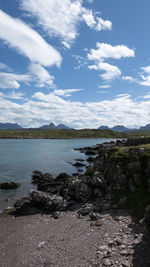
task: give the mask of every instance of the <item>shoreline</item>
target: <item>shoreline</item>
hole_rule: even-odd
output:
[[[149,213],[145,213],[143,205],[141,216],[138,204],[142,205],[142,198],[134,203],[134,207],[128,207],[128,202],[132,196],[136,196],[136,192],[143,188],[142,180],[139,180],[141,171],[145,178],[149,172],[149,165],[145,165],[150,158],[150,145],[146,144],[140,145],[141,139],[136,141],[136,146],[133,146],[130,139],[130,146],[126,146],[128,141],[105,142],[107,143],[91,147],[79,148],[80,152],[89,153],[94,156],[94,162],[86,171],[82,176],[78,174],[73,178],[64,173],[55,178],[50,174],[45,174],[37,170],[33,172],[32,180],[37,186],[37,190],[31,190],[29,197],[18,200],[15,204],[15,209],[9,210],[7,215],[0,217],[2,228],[1,238],[7,247],[9,246],[11,252],[6,260],[7,265],[2,265],[9,267],[12,261],[12,243],[17,233],[17,238],[19,246],[15,244],[15,262],[25,264],[22,266],[56,266],[70,266],[71,261],[73,267],[118,266],[125,267],[150,266],[150,248],[148,239]],[[121,187],[129,188],[131,192],[125,196],[123,193],[114,195],[114,189]],[[25,249],[26,252],[24,256],[21,247]],[[5,242],[6,235],[10,236]],[[136,215],[133,213],[135,207]],[[138,213],[141,217],[137,219]]]

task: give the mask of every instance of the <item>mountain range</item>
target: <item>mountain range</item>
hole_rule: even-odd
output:
[[[58,124],[57,126],[53,123],[48,124],[50,125],[44,125],[38,128],[24,128],[17,123],[0,123],[0,130],[12,130],[27,129],[25,130],[32,129],[46,130],[62,129],[67,130],[72,129],[74,128],[70,128],[63,124]],[[139,129],[135,128],[128,128],[123,125],[119,125],[112,127],[113,128],[107,126],[103,126],[103,125],[98,128],[98,130],[110,130],[118,132],[126,132],[143,131],[150,131],[150,124],[145,125],[147,126],[141,126]]]
[[[33,128],[24,128],[17,123],[0,123],[0,130],[12,130],[27,129],[35,129]],[[64,130],[71,129],[63,124],[60,124],[56,126],[55,124],[51,123],[48,125],[44,125],[38,128],[34,128],[37,129],[45,130],[48,129],[52,130],[55,129],[66,129]]]
[[[107,126],[101,126],[97,129],[102,130],[110,130],[120,132],[127,132],[142,131],[150,131],[150,124],[145,125],[147,126],[141,126],[139,129],[135,128],[128,128],[123,125],[118,125],[111,128]]]
[[[39,129],[65,129],[63,130],[71,129],[63,124],[60,124],[56,126],[55,124],[51,123],[48,125],[44,125],[38,128]]]

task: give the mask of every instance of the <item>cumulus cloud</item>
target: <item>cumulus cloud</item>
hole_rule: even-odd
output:
[[[19,19],[16,19],[8,15],[0,9],[0,39],[8,43],[9,46],[15,49],[20,53],[28,58],[31,62],[38,63],[42,65],[47,66],[55,65],[60,66],[62,58],[59,52],[45,41],[39,34]]]
[[[85,22],[87,25],[88,26],[92,29],[97,30],[95,31],[107,30],[111,30],[112,28],[112,23],[108,20],[105,21],[101,18],[96,16],[96,18],[94,15],[92,11],[93,10],[83,9],[83,12],[82,17]]]
[[[105,80],[112,80],[121,75],[121,70],[117,67],[105,62],[106,59],[111,59],[109,58],[115,59],[119,59],[129,57],[134,57],[135,55],[135,53],[133,49],[129,49],[127,46],[123,45],[112,46],[112,45],[105,43],[97,43],[96,45],[97,49],[92,49],[91,48],[90,53],[87,54],[87,57],[89,61],[93,61],[96,63],[93,65],[88,66],[89,69],[102,70],[106,71],[105,72],[105,73],[100,75],[101,78]]]
[[[27,74],[26,75],[24,74],[17,74],[4,72],[0,72],[0,88],[5,89],[9,88],[14,89],[19,89],[20,87],[20,83],[18,82],[27,82],[31,81],[31,76]]]
[[[102,18],[96,16],[93,12],[94,11],[84,8],[82,4],[82,0],[44,0],[45,1],[37,0],[21,0],[21,8],[37,19],[38,23],[49,36],[55,36],[61,39],[62,42],[65,47],[70,48],[70,44],[75,40],[78,35],[78,24],[84,21],[91,29],[98,31],[105,30],[111,30],[112,24],[109,20],[104,21]]]
[[[87,67],[90,69],[100,70],[104,70],[106,72],[102,74],[99,76],[104,80],[112,80],[121,75],[121,72],[118,67],[112,65],[107,63],[101,62],[100,62],[96,65],[92,65]]]
[[[96,45],[97,49],[91,49],[87,56],[89,60],[102,61],[102,60],[110,58],[117,59],[129,57],[134,57],[135,55],[135,53],[133,49],[129,49],[127,46],[123,45],[112,46],[112,45],[105,43],[99,43],[99,41]]]

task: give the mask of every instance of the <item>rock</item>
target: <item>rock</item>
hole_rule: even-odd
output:
[[[32,173],[32,183],[34,184],[38,184],[43,177],[43,173],[42,172],[38,170],[34,170]]]
[[[65,209],[66,209],[67,205],[65,200],[60,196],[55,194],[51,194],[39,191],[33,190],[30,192],[30,196],[32,205],[45,212],[48,213],[55,211],[61,211]]]
[[[111,259],[104,259],[103,263],[105,267],[106,266],[111,266],[112,264],[110,260]]]
[[[103,245],[99,247],[99,250],[102,251],[109,250],[109,247],[107,245]]]
[[[97,227],[101,227],[104,223],[104,221],[100,219],[100,220],[95,221],[97,222],[91,223],[91,226],[93,226],[93,225]]]
[[[99,220],[101,216],[93,212],[92,211],[89,215],[89,217],[91,221],[95,221]]]
[[[121,250],[120,253],[122,256],[129,255],[130,254],[127,250],[123,249],[125,250]]]
[[[21,184],[16,182],[7,182],[5,183],[1,183],[0,185],[0,189],[5,189],[6,190],[11,189],[15,189],[21,186]]]
[[[75,167],[85,167],[86,165],[82,163],[78,162],[77,162],[73,164],[71,164]]]
[[[79,181],[76,186],[75,193],[76,200],[83,202],[87,202],[90,198],[91,200],[92,191],[90,186],[89,186],[85,183],[81,181]]]
[[[36,214],[40,212],[38,208],[37,210],[37,208],[32,206],[31,200],[28,198],[24,198],[17,200],[14,204],[15,211],[14,212],[15,215],[20,215],[18,216],[27,215],[31,215]]]
[[[93,155],[97,155],[97,152],[96,152],[92,150],[87,150],[85,153],[85,154],[90,156]]]
[[[91,212],[91,208],[85,207],[82,208],[78,210],[78,214],[81,214],[82,216],[86,216]]]
[[[52,214],[52,216],[54,219],[58,219],[61,213],[58,211],[54,211]]]
[[[87,158],[87,161],[91,163],[95,162],[94,161],[94,158],[90,156],[90,157]]]
[[[53,176],[51,174],[45,173],[47,174],[43,174],[43,176],[38,185],[37,189],[40,191],[48,192],[52,194],[57,194],[58,192],[61,196],[63,194],[63,190],[68,186],[69,178],[70,176],[68,174],[64,173],[59,174],[54,180]]]
[[[122,264],[123,267],[131,267],[131,265],[129,261],[124,261]]]
[[[83,159],[76,159],[76,161],[82,162],[86,161]]]

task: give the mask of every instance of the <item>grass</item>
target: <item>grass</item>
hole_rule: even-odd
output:
[[[150,132],[127,132],[129,133],[116,132],[109,130],[88,129],[74,130],[61,130],[57,129],[51,130],[28,129],[22,129],[20,130],[0,130],[0,138],[31,138],[29,139],[36,138],[41,138],[45,139],[54,138],[65,138],[69,139],[74,138],[118,138],[125,138],[142,137],[140,136],[148,137],[150,134]]]
[[[69,139],[74,138],[126,138],[127,136],[126,134],[115,132],[108,130],[99,130],[85,129],[83,130],[0,130],[0,138],[46,138],[44,139],[51,138],[65,138]]]

